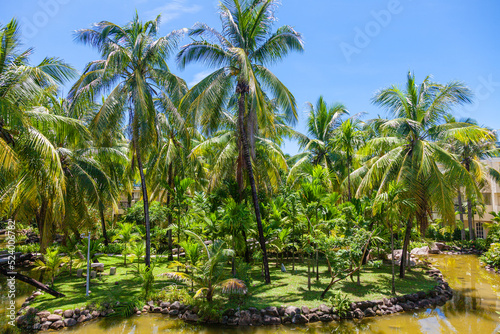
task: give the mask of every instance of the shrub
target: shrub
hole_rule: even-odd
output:
[[[121,254],[123,250],[124,246],[123,244],[119,243],[109,243],[107,247],[103,244],[101,244],[99,248],[100,252],[108,254]]]
[[[349,311],[350,311],[351,300],[348,298],[347,294],[344,294],[339,290],[333,292],[333,296],[328,299],[328,301],[335,310],[340,316],[344,316]]]
[[[500,243],[492,243],[488,251],[486,253],[485,252],[481,258],[481,260],[487,264],[496,268],[500,268]]]
[[[177,301],[182,302],[185,304],[191,304],[193,298],[190,296],[185,287],[181,287],[175,284],[164,287],[160,292],[154,294],[152,299],[161,300],[167,302],[173,302]]]
[[[40,251],[40,247],[38,243],[33,244],[15,245],[15,250],[16,252],[20,252],[24,254],[29,253],[36,253]]]

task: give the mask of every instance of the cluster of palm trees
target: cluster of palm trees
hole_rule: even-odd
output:
[[[397,191],[398,203],[387,215],[405,221],[404,257],[414,221],[424,234],[434,210],[448,223],[455,224],[454,197],[466,197],[470,225],[473,204],[482,201],[480,190],[489,174],[500,178],[499,172],[485,167],[479,159],[496,154],[494,132],[468,121],[460,122],[449,116],[455,106],[471,102],[472,93],[462,82],[436,83],[428,77],[419,85],[409,73],[405,87],[392,86],[376,93],[372,102],[386,110],[391,118],[361,121],[361,114],[347,118],[348,110],[343,104],[328,104],[321,96],[316,105],[308,103],[308,134],[300,134],[291,127],[297,122],[297,106],[293,95],[268,68],[293,51],[302,52],[302,36],[289,25],[273,29],[276,0],[223,0],[218,7],[223,29],[219,31],[199,22],[187,32],[192,41],[178,49],[184,33],[183,29],[159,37],[160,17],[143,23],[137,15],[124,27],[105,20],[75,32],[75,40],[97,49],[101,57],[88,63],[81,75],[59,58],[45,58],[37,67],[28,64],[32,49],[21,51],[19,43],[19,28],[15,19],[0,28],[0,171],[0,216],[37,223],[43,251],[49,244],[54,231],[78,235],[81,228],[90,228],[99,222],[107,244],[105,215],[116,208],[121,194],[131,194],[134,184],[140,184],[144,209],[145,239],[145,264],[150,267],[151,241],[149,202],[155,200],[172,209],[167,224],[181,226],[181,219],[188,209],[185,198],[197,192],[214,193],[228,180],[236,185],[233,206],[245,204],[251,199],[256,227],[256,238],[260,246],[265,282],[270,283],[266,233],[261,200],[302,187],[314,174],[314,166],[322,166],[322,177],[329,192],[340,194],[339,203],[390,193],[394,183],[403,187]],[[171,72],[167,62],[173,55],[181,69],[192,63],[201,63],[215,70],[193,87]],[[298,140],[303,152],[293,157],[287,156],[279,149],[285,137]],[[67,97],[58,97],[58,86],[76,78]],[[210,220],[210,212],[203,217]],[[401,267],[404,276],[404,258]]]

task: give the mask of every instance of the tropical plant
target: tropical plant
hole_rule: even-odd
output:
[[[394,249],[394,222],[401,222],[407,215],[409,210],[414,207],[410,199],[404,198],[408,196],[408,192],[401,183],[400,184],[393,182],[390,183],[386,192],[377,195],[374,202],[373,208],[374,214],[380,213],[380,215],[384,220],[384,224],[389,227],[391,242],[391,256],[392,286],[392,294],[396,294],[395,287],[395,273],[394,264],[395,260]]]
[[[184,231],[196,239],[204,247],[206,258],[197,265],[191,265],[191,273],[177,272],[169,272],[162,274],[168,277],[178,280],[190,280],[196,282],[200,287],[195,294],[195,298],[203,296],[208,302],[212,301],[214,293],[217,288],[221,289],[222,293],[237,293],[244,294],[247,292],[247,288],[243,281],[235,278],[226,278],[223,266],[229,257],[233,256],[235,250],[224,248],[227,244],[220,240],[216,240],[209,248],[204,244],[201,237],[190,231]],[[185,264],[175,261],[170,264],[169,268],[178,267],[186,268]]]
[[[129,254],[129,245],[135,241],[140,240],[140,235],[136,231],[136,225],[129,223],[118,223],[119,229],[113,240],[114,241],[119,240],[124,244],[124,248],[122,252],[124,256],[124,264],[127,265],[127,254]]]
[[[130,145],[131,161],[133,166],[138,168],[140,176],[146,231],[146,250],[145,263],[149,268],[151,251],[150,238],[149,200],[144,172],[143,160],[156,148],[150,143],[156,143],[159,137],[157,123],[157,110],[154,99],[160,99],[163,105],[174,104],[173,101],[187,89],[185,82],[170,72],[165,60],[175,47],[181,35],[181,31],[174,31],[166,36],[157,38],[160,22],[160,15],[154,20],[143,23],[136,14],[132,21],[123,27],[107,21],[96,23],[92,29],[78,30],[75,35],[76,40],[100,50],[101,59],[88,63],[80,79],[73,86],[69,95],[72,103],[77,103],[80,99],[93,100],[102,93],[110,91],[92,122],[90,127],[104,134],[112,132],[119,128],[123,120],[127,119],[131,137]]]
[[[444,116],[453,106],[471,102],[471,91],[461,82],[452,81],[444,85],[432,82],[429,76],[418,86],[413,73],[408,73],[405,90],[393,85],[376,93],[372,102],[387,109],[396,118],[390,119],[374,119],[371,124],[381,136],[369,140],[362,152],[373,157],[368,166],[363,167],[366,171],[357,192],[357,196],[367,193],[372,189],[376,189],[379,194],[384,192],[392,180],[401,183],[409,192],[408,196],[415,204],[416,211],[407,219],[402,261],[400,268],[400,277],[404,278],[406,256],[413,220],[417,221],[422,235],[425,235],[430,209],[434,208],[446,221],[455,222],[455,214],[453,202],[455,195],[451,180],[460,179],[469,193],[475,193],[480,197],[479,191],[467,171],[453,155],[435,141],[453,137],[468,140],[476,141],[488,135],[483,129],[463,123],[443,124]]]
[[[307,129],[308,135],[298,135],[300,147],[305,151],[298,154],[295,158],[296,161],[290,170],[288,177],[288,182],[293,183],[306,164],[320,165],[332,172],[336,171],[339,166],[336,162],[337,158],[335,152],[329,148],[336,132],[335,131],[341,123],[341,117],[349,112],[344,105],[339,103],[328,105],[322,96],[320,96],[315,107],[311,102],[307,102],[308,110]]]
[[[196,24],[189,32],[189,37],[201,38],[183,46],[177,57],[181,67],[185,67],[188,63],[199,61],[217,69],[191,89],[184,98],[183,104],[189,107],[190,120],[198,123],[208,133],[219,121],[228,104],[237,106],[239,142],[238,141],[239,163],[246,166],[252,193],[252,197],[258,229],[260,245],[262,249],[266,283],[270,283],[270,277],[258,197],[251,157],[255,157],[254,149],[255,135],[258,127],[274,119],[264,87],[272,94],[278,107],[284,111],[285,120],[292,122],[297,117],[294,97],[277,77],[265,66],[281,60],[291,51],[303,51],[302,37],[289,26],[282,26],[273,33],[271,29],[274,19],[274,11],[276,4],[274,0],[255,0],[251,1],[223,0],[218,6],[224,30],[220,33],[203,23]]]
[[[46,249],[46,253],[44,254],[43,259],[37,259],[34,264],[36,270],[43,271],[49,275],[51,280],[51,286],[55,285],[54,284],[54,280],[61,270],[61,265],[65,263],[66,258],[60,256],[60,253],[57,247],[50,247]]]

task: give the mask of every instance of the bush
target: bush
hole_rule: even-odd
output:
[[[175,284],[173,284],[162,288],[162,290],[155,294],[153,299],[160,300],[166,302],[173,302],[177,301],[181,302],[185,304],[191,304],[193,299],[189,294],[186,289]]]
[[[487,264],[496,268],[500,268],[500,243],[494,243],[492,244],[491,244],[490,248],[486,253],[485,252],[481,258],[481,260]]]
[[[368,267],[375,268],[377,269],[382,267],[383,263],[383,261],[381,260],[374,260],[376,261],[372,261],[368,262]]]
[[[347,312],[351,310],[350,306],[352,301],[348,298],[347,294],[344,294],[339,290],[333,292],[334,295],[328,299],[328,301],[335,310],[340,316],[344,316]]]
[[[124,246],[123,244],[119,243],[109,243],[107,247],[103,244],[102,243],[99,247],[100,252],[108,254],[121,254],[123,250]]]
[[[15,245],[15,250],[16,252],[20,252],[24,254],[29,253],[38,253],[40,250],[40,245],[36,243],[32,244]]]

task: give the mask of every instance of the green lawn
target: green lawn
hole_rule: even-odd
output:
[[[311,286],[310,292],[307,286],[307,266],[296,266],[296,272],[295,276],[288,272],[284,273],[273,265],[271,269],[271,285],[266,285],[261,282],[259,274],[255,275],[254,285],[250,289],[250,295],[246,306],[253,306],[259,308],[266,306],[276,306],[287,305],[316,307],[327,300],[334,290],[340,289],[343,293],[347,294],[352,301],[380,299],[391,295],[391,266],[384,266],[380,269],[370,268],[363,268],[360,279],[361,285],[357,285],[357,276],[353,276],[354,282],[349,278],[334,284],[323,301],[319,299],[321,294],[330,282],[326,265],[319,265],[320,279],[317,283],[316,275],[312,273]],[[396,270],[396,289],[397,295],[412,293],[422,290],[429,290],[436,285],[435,281],[424,274],[425,269],[413,267],[404,280],[397,278],[398,273]],[[286,268],[291,271],[291,264]]]
[[[253,282],[249,288],[248,296],[239,302],[241,307],[259,307],[288,305],[316,307],[325,302],[335,289],[340,289],[354,301],[379,299],[390,295],[391,285],[390,266],[385,266],[379,269],[369,268],[364,268],[361,274],[361,287],[356,284],[356,275],[353,282],[348,278],[334,285],[323,301],[318,298],[330,280],[325,265],[320,265],[320,281],[316,283],[315,274],[313,274],[311,292],[307,288],[307,267],[303,265],[296,266],[296,274],[290,273],[291,265],[287,265],[288,272],[284,273],[272,264],[271,269],[272,285],[265,285],[261,276],[259,267],[254,267],[252,271]],[[36,298],[32,305],[41,310],[67,309],[71,308],[82,307],[90,303],[100,304],[114,301],[127,302],[139,295],[141,287],[141,280],[134,272],[136,264],[124,267],[122,257],[100,257],[100,262],[105,264],[105,273],[109,273],[109,268],[113,266],[117,267],[117,274],[91,280],[91,293],[90,297],[85,297],[85,278],[76,278],[75,271],[71,277],[66,273],[61,274],[56,280],[55,289],[65,294],[65,298],[55,298],[46,293]],[[435,281],[424,274],[422,268],[416,268],[407,274],[407,278],[403,280],[396,279],[397,294],[403,294],[432,289],[435,285]],[[158,290],[173,282],[165,277],[156,277],[155,286]],[[167,264],[163,263],[155,267],[155,275],[172,270],[167,268]]]

